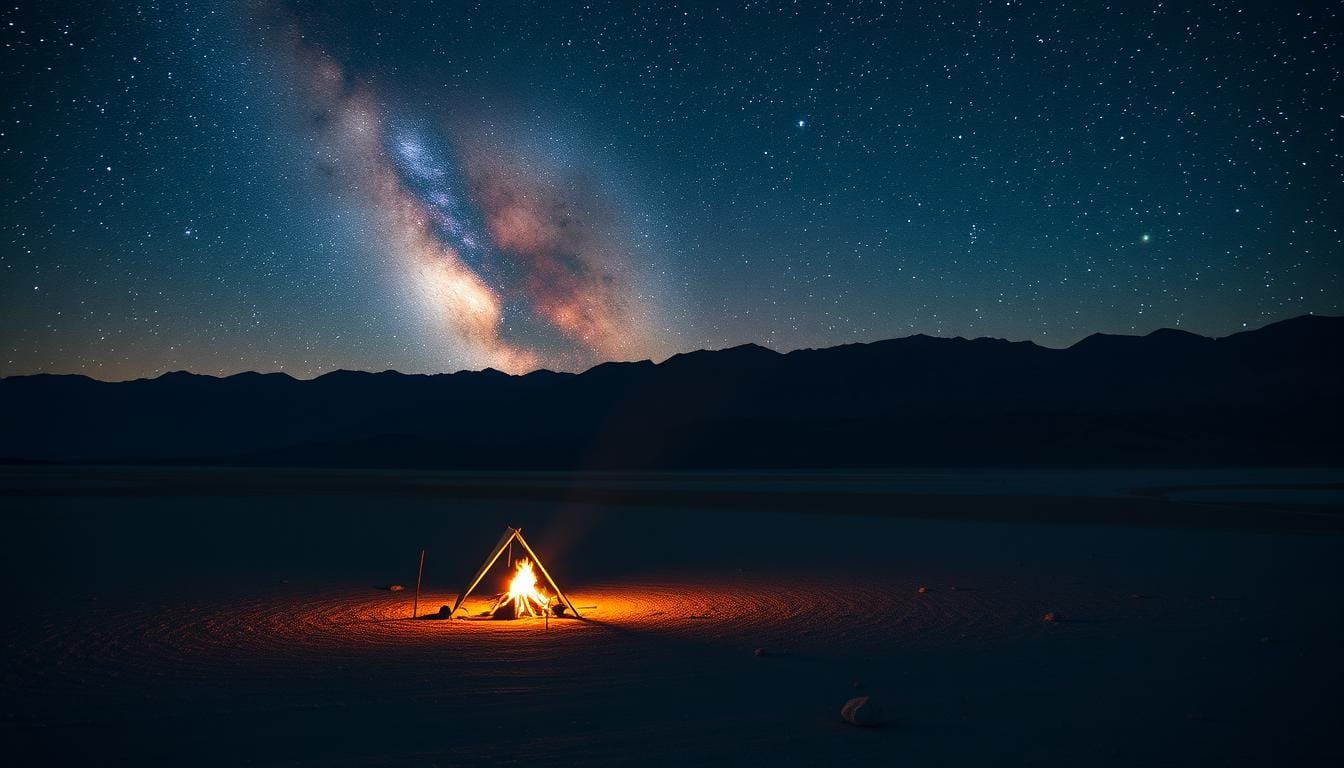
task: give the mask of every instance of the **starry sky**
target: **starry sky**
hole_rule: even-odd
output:
[[[1165,325],[1217,336],[1306,313],[1340,314],[1344,294],[1341,6],[1267,3],[834,2],[656,3],[600,2],[126,2],[100,4],[19,2],[0,10],[5,98],[0,125],[0,375],[61,371],[119,380],[183,369],[220,375],[255,369],[311,377],[337,368],[431,372],[481,368],[581,370],[602,360],[662,359],[676,352],[754,342],[784,350],[920,334],[1004,337],[1062,347],[1094,332],[1144,333]]]

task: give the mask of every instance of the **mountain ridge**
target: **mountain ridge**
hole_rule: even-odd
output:
[[[151,379],[106,382],[78,375],[41,374],[0,378],[0,461],[514,468],[601,469],[960,465],[1344,464],[1344,319],[1307,316],[1215,339],[1167,329],[1140,336],[1092,336],[1064,349],[1027,342],[919,336],[780,353],[756,344],[690,352],[662,361],[605,362],[580,373],[537,371],[515,376],[490,369],[442,374],[334,371],[306,380],[279,373],[246,372],[226,377],[172,371]]]
[[[452,377],[459,374],[502,374],[510,378],[522,378],[537,374],[569,375],[579,377],[604,366],[662,366],[672,361],[731,352],[735,354],[746,350],[767,352],[771,355],[785,356],[856,347],[884,346],[888,344],[934,342],[994,343],[1059,352],[1087,346],[1095,339],[1128,341],[1158,338],[1179,338],[1209,342],[1221,342],[1248,334],[1255,335],[1287,325],[1313,324],[1313,320],[1344,325],[1344,316],[1322,315],[1300,315],[1224,336],[1205,336],[1178,328],[1162,327],[1144,334],[1090,334],[1065,347],[1045,347],[1031,339],[1012,340],[991,336],[932,336],[925,334],[914,334],[869,342],[849,342],[827,347],[802,347],[784,353],[751,341],[710,351],[703,348],[676,353],[659,363],[647,358],[635,360],[604,360],[581,371],[553,371],[549,369],[538,369],[512,374],[489,367],[427,373],[408,373],[394,369],[367,371],[355,369],[334,369],[309,379],[301,379],[285,371],[262,371],[248,370],[226,375],[207,374],[184,370],[165,371],[156,375],[111,381],[74,373],[40,373],[7,375],[0,380],[42,377],[73,377],[101,383],[122,383],[150,381],[178,375],[223,380],[252,375],[256,377],[285,377],[297,382],[312,381],[335,374],[396,375],[400,377]]]
[[[989,336],[968,338],[963,336],[943,337],[920,333],[865,342],[851,342],[825,347],[803,347],[783,353],[752,341],[718,349],[699,349],[676,353],[658,363],[650,359],[602,361],[578,372],[554,371],[544,368],[512,374],[490,367],[449,371],[408,373],[394,369],[378,371],[338,368],[305,380],[284,371],[264,371],[248,370],[222,375],[179,370],[167,371],[154,375],[121,380],[99,379],[86,374],[41,372],[0,377],[0,381],[39,377],[74,377],[107,384],[120,384],[141,381],[152,381],[175,376],[189,376],[220,380],[227,380],[242,376],[275,376],[288,378],[296,382],[313,381],[336,374],[391,375],[406,377],[434,377],[464,374],[501,374],[510,378],[522,378],[534,375],[582,376],[598,368],[609,366],[663,366],[670,362],[725,353],[737,354],[747,350],[763,352],[782,357],[804,353],[904,343],[941,342],[986,343],[1027,347],[1056,352],[1071,350],[1087,346],[1095,339],[1130,341],[1159,338],[1183,338],[1191,341],[1220,342],[1291,326],[1317,325],[1316,320],[1344,326],[1344,317],[1308,314],[1273,322],[1259,328],[1239,331],[1222,337],[1206,336],[1183,329],[1160,327],[1145,334],[1116,334],[1100,332],[1090,334],[1066,347],[1046,347],[1033,340],[1011,340]]]

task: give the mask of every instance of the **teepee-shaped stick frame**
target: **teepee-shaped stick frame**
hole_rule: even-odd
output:
[[[449,615],[454,615],[503,553],[514,540],[518,541],[556,594],[558,599],[568,608],[575,617],[582,617],[555,582],[535,553],[523,537],[519,528],[507,527],[504,533],[473,578],[469,586],[460,593]]]

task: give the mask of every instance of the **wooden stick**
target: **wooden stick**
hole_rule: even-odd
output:
[[[517,530],[511,527],[506,527],[506,531],[487,560],[482,566],[468,587],[460,593],[449,615],[455,615],[457,610],[479,583],[485,574],[493,565],[500,555],[504,553],[507,544],[511,543],[512,538],[518,534]]]
[[[413,619],[418,617],[418,604],[421,588],[421,581],[423,570],[425,551],[423,548],[420,553],[418,570],[417,574],[416,591],[413,606]]]

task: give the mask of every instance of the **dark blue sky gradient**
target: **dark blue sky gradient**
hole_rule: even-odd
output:
[[[1060,347],[1093,332],[1146,332],[1165,325],[1219,335],[1302,313],[1341,313],[1343,188],[1340,6],[1257,3],[745,3],[715,8],[699,3],[225,3],[20,6],[0,12],[6,104],[0,134],[4,208],[0,246],[0,375],[48,371],[121,379],[181,369],[212,373],[283,370],[306,378],[336,368],[436,371],[483,367],[580,369],[606,358],[633,359],[752,341],[783,350],[921,333],[1029,339]],[[452,288],[470,282],[489,300],[477,307]],[[377,137],[365,143],[349,126],[365,118]]]

